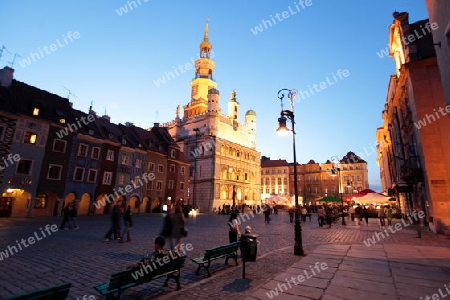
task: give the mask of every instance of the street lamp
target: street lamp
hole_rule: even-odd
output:
[[[331,170],[331,176],[337,176],[339,181],[339,186],[338,186],[340,194],[341,201],[342,207],[342,225],[346,225],[346,224],[344,216],[344,208],[343,193],[341,185],[340,167],[333,167]]]
[[[304,255],[304,252],[302,244],[302,237],[301,226],[299,217],[300,213],[298,205],[298,197],[297,174],[296,147],[295,147],[294,110],[294,105],[293,100],[297,95],[297,91],[288,89],[282,89],[278,91],[278,97],[281,102],[281,107],[280,118],[278,118],[279,126],[276,132],[281,134],[286,133],[290,131],[286,126],[286,122],[288,118],[292,124],[293,154],[294,166],[294,183],[295,205],[294,230],[295,241],[294,248],[294,255]],[[291,110],[283,110],[283,100],[286,94],[290,100]]]
[[[194,160],[194,167],[193,186],[193,192],[192,197],[193,195],[192,204],[194,209],[196,209],[196,192],[195,194],[196,188],[196,168],[197,156],[200,151],[197,151],[197,147],[199,131],[199,128],[194,128],[193,130],[195,133],[195,141]]]

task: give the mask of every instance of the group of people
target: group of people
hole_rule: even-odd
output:
[[[79,228],[76,221],[78,209],[78,204],[76,200],[74,200],[69,202],[64,206],[63,213],[63,218],[62,222],[60,226],[60,230],[66,230],[75,229],[73,230],[79,229]]]
[[[170,249],[175,250],[179,249],[180,243],[181,245],[182,238],[186,237],[188,233],[185,224],[187,220],[183,211],[182,206],[178,205],[177,206],[169,208],[163,220],[163,225],[159,236],[163,237],[167,241],[169,241]]]
[[[104,242],[109,242],[113,234],[114,239],[119,241],[121,243],[125,242],[123,238],[125,237],[127,238],[127,242],[131,242],[131,227],[133,226],[131,206],[129,204],[125,210],[124,208],[122,200],[118,200],[112,209],[111,216],[111,223],[110,227],[108,231],[105,235],[103,239]],[[121,223],[122,219],[125,227],[123,233],[121,230]]]
[[[241,239],[241,232],[239,227],[239,223],[240,223],[237,219],[237,214],[238,213],[232,212],[228,221],[229,233],[229,243],[236,242]],[[247,226],[246,225],[244,234],[250,234],[252,230],[251,226]]]
[[[384,228],[385,228],[386,225],[385,220],[386,218],[388,222],[388,226],[392,226],[393,210],[391,206],[389,205],[388,205],[384,207],[380,207],[379,211],[378,212],[378,216],[380,220],[380,226]]]

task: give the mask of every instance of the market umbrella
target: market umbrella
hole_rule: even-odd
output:
[[[278,202],[279,201],[287,201],[287,199],[282,197],[278,195],[274,195],[266,199],[268,201]]]
[[[356,200],[353,198],[359,198],[364,196],[368,194],[377,193],[373,190],[369,189],[366,189],[354,194],[353,194],[349,196],[344,197],[344,200],[347,201]]]
[[[354,199],[355,202],[363,204],[376,203],[382,204],[383,203],[389,203],[389,199],[392,197],[385,196],[379,193],[373,192],[375,193],[367,193],[366,195]]]

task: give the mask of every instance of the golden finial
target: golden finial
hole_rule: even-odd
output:
[[[210,18],[206,18],[206,23],[204,33],[204,41],[208,41],[208,32],[209,30],[208,26]]]

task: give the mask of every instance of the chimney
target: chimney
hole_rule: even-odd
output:
[[[107,120],[109,123],[111,119],[110,116],[106,115],[103,115],[102,118]]]
[[[154,127],[159,127],[160,124],[158,123],[154,123]]]
[[[0,86],[8,88],[11,86],[13,78],[14,69],[11,68],[7,66],[0,70]]]

